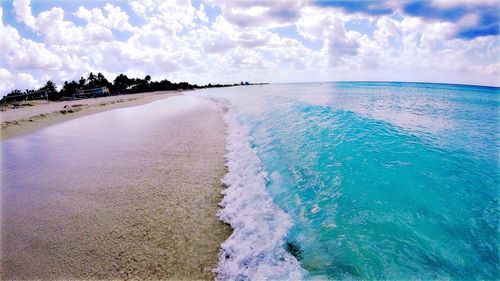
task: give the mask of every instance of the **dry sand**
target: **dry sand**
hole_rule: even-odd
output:
[[[2,106],[0,113],[1,130],[0,137],[0,141],[17,136],[28,134],[42,128],[65,121],[91,114],[112,109],[140,105],[148,103],[171,96],[181,95],[183,92],[175,91],[160,91],[158,92],[153,92],[123,95],[67,101],[49,102],[41,100],[37,101],[21,102],[24,106],[16,108]]]
[[[22,144],[60,136],[69,138],[74,136],[81,141],[71,149],[37,143],[27,149],[34,149],[55,157],[47,160],[45,156],[27,154],[34,163],[12,161],[7,167],[31,166],[28,172],[16,167],[2,170],[1,279],[40,279],[44,280],[65,279],[90,279],[207,280],[215,277],[212,270],[217,264],[220,244],[230,235],[231,229],[216,217],[221,195],[220,179],[225,172],[225,126],[222,119],[223,110],[211,101],[200,99],[195,105],[184,108],[173,108],[182,97],[173,97],[150,104],[105,112],[72,120],[46,129],[30,139],[16,138],[3,142],[4,147],[22,148]],[[147,110],[152,117],[161,104],[176,111],[139,127],[130,127],[130,132],[119,127],[101,127],[96,131],[94,124],[104,124],[122,116],[134,116]],[[79,133],[88,127],[94,133],[93,139],[83,140]],[[99,140],[99,145],[93,145],[94,139]]]

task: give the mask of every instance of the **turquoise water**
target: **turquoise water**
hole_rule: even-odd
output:
[[[500,141],[499,128],[500,88],[440,84],[343,82],[339,83],[290,84],[211,89],[195,94],[213,99],[227,107],[229,173],[224,180],[228,187],[220,217],[232,225],[236,232],[223,244],[218,270],[221,279],[315,279],[386,279],[397,280],[420,279],[444,279],[463,280],[500,278],[499,247],[499,149]]]

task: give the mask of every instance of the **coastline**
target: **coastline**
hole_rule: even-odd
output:
[[[195,93],[194,96],[204,97],[217,103],[225,112],[223,117],[226,127],[226,159],[227,171],[222,179],[225,189],[221,192],[224,196],[219,204],[222,208],[218,213],[218,217],[233,228],[232,234],[221,244],[220,259],[216,269],[218,275],[216,280],[266,280],[302,280],[307,272],[301,265],[298,259],[289,250],[286,236],[292,226],[291,219],[272,199],[266,188],[270,178],[266,168],[252,145],[250,126],[242,120],[246,113],[241,113],[238,109],[238,105],[229,97],[235,97],[236,92],[232,91],[225,97],[223,93],[206,91],[202,94]]]
[[[249,127],[239,121],[237,110],[224,99],[215,99],[225,110],[224,120],[226,124],[227,136],[226,148],[228,152],[226,156],[228,170],[222,181],[227,188],[223,190],[224,197],[219,204],[222,208],[217,215],[234,229],[233,233],[221,244],[221,259],[216,269],[219,280],[302,280],[305,272],[296,257],[286,250],[286,236],[292,226],[291,219],[279,206],[274,203],[266,188],[268,174],[256,152],[251,146]]]
[[[4,111],[0,111],[0,118],[1,126],[0,141],[6,140],[14,137],[28,134],[43,128],[76,118],[113,109],[137,106],[149,103],[169,97],[182,95],[183,91],[159,91],[157,92],[152,92],[122,95],[93,98],[78,100],[49,102],[43,101],[32,101],[27,103],[34,104],[33,106],[24,106],[20,108],[13,109],[9,108]]]
[[[222,196],[220,180],[226,172],[224,155],[226,138],[223,109],[211,101],[170,92],[162,95],[153,95],[131,101],[87,108],[69,115],[57,114],[33,122],[36,129],[48,127],[41,132],[23,137],[2,140],[2,179],[1,278],[7,279],[214,279],[221,245],[233,231],[216,216]],[[30,143],[30,149],[40,151],[26,162],[15,160],[20,151],[8,152],[27,139]],[[51,146],[51,141],[57,137],[69,137],[77,140],[72,147]],[[137,126],[128,119],[120,125],[112,118],[120,118],[132,116],[143,126]],[[55,155],[47,161],[51,164],[44,165],[44,155]],[[25,123],[11,127],[19,131]],[[58,123],[50,127],[45,119]],[[97,144],[94,140],[94,136],[103,136]],[[9,167],[23,167],[21,172]],[[125,109],[107,111],[119,107],[129,107]],[[58,143],[69,143],[64,138]],[[23,177],[28,170],[31,176]]]

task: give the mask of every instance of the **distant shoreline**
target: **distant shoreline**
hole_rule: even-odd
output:
[[[182,95],[182,91],[160,91],[158,92],[152,92],[121,95],[102,97],[68,101],[45,101],[41,100],[24,102],[25,106],[13,109],[11,108],[4,108],[5,111],[0,111],[1,130],[0,137],[0,141],[12,138],[18,136],[25,135],[46,127],[76,118],[108,110],[134,106],[145,104],[158,100],[174,96]]]

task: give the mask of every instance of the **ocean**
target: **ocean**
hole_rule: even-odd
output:
[[[364,82],[339,82],[259,85],[197,91],[193,95],[214,100],[226,108],[228,173],[222,181],[227,186],[218,216],[231,225],[235,232],[223,243],[217,270],[220,280],[294,280],[298,279],[375,280],[430,280],[441,279],[464,280],[500,279],[499,244],[500,192],[499,154],[500,138],[499,129],[500,89],[492,87],[420,83]]]

